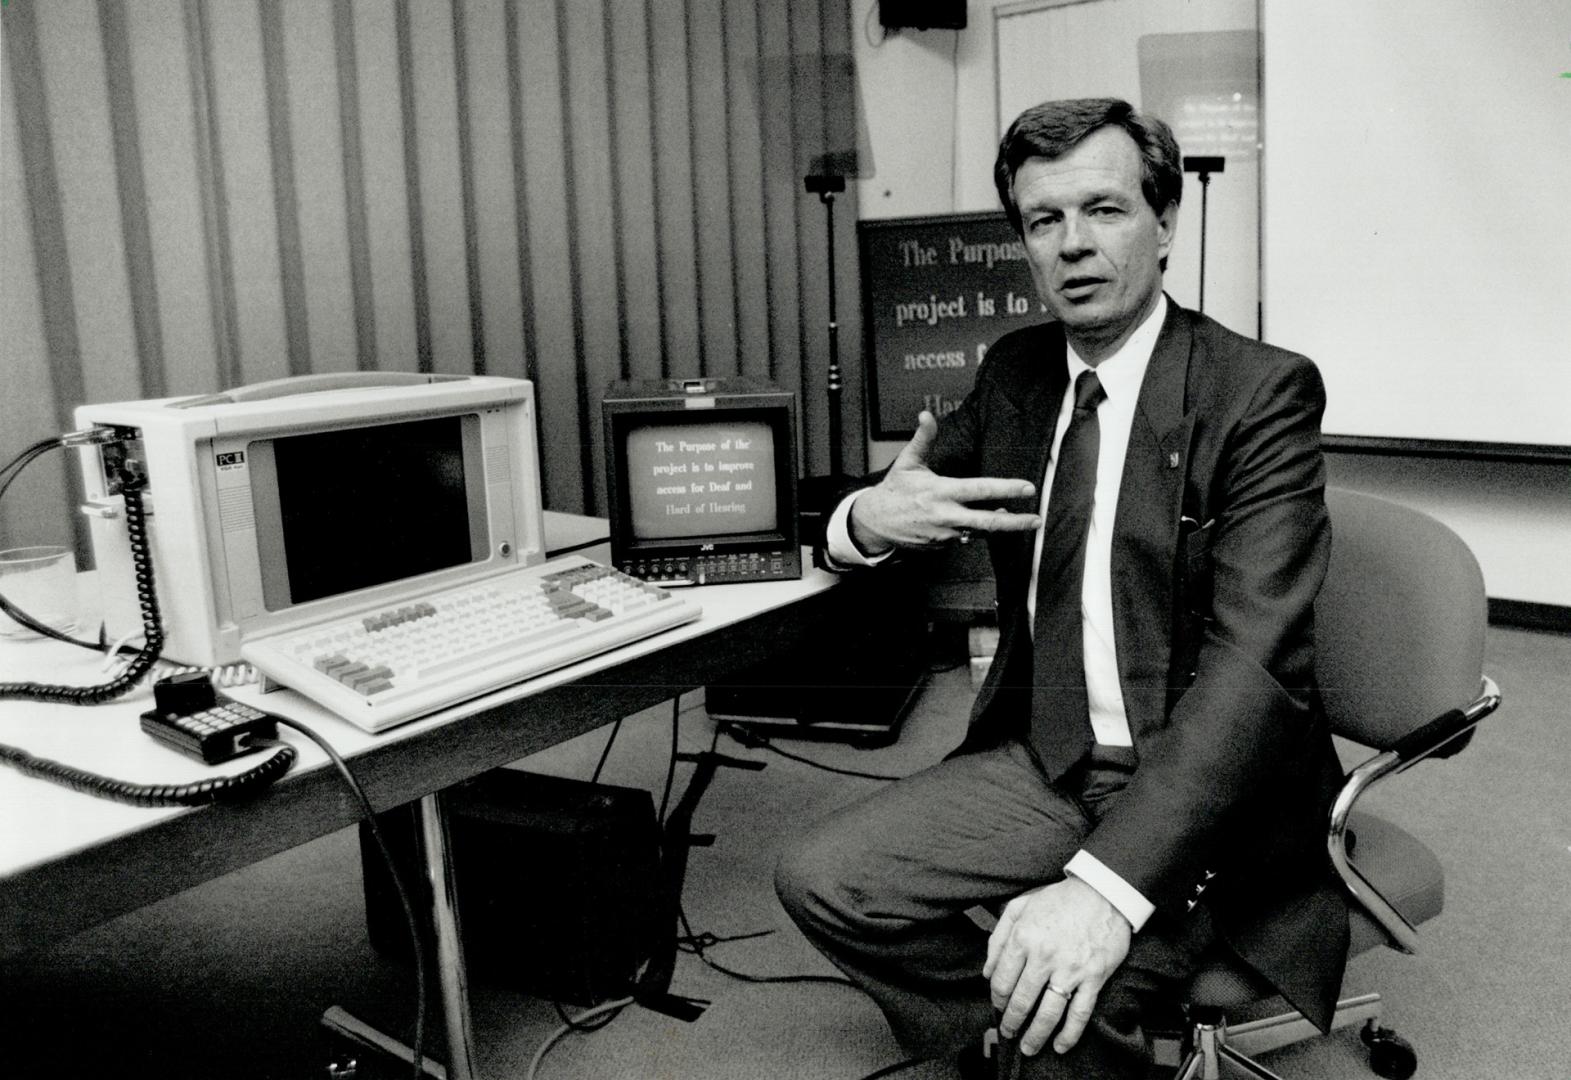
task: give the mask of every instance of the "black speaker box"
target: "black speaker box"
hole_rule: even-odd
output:
[[[517,989],[542,998],[586,1006],[627,995],[662,936],[676,931],[660,924],[660,835],[649,791],[596,784],[503,768],[457,786],[446,794],[461,936],[469,973],[477,980]],[[409,961],[412,955],[407,926],[388,871],[366,824],[360,825],[360,838],[367,921],[371,943],[379,952]],[[430,955],[430,889],[417,857],[415,808],[411,804],[377,816],[423,926]]]
[[[967,0],[879,0],[879,13],[881,25],[887,29],[915,28],[920,29],[965,29],[967,25]]]
[[[844,602],[841,616],[825,622],[807,640],[777,652],[768,659],[706,686],[706,709],[712,718],[761,735],[853,743],[865,747],[885,746],[896,740],[905,717],[928,680],[925,595],[920,565],[897,565],[848,576],[836,588]]]

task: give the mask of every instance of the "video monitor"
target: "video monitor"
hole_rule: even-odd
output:
[[[645,580],[673,585],[798,578],[802,571],[797,514],[795,397],[787,391],[743,378],[614,382],[603,401],[612,558],[617,568]]]

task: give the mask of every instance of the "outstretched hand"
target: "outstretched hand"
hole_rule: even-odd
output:
[[[987,477],[953,478],[937,475],[926,465],[926,457],[937,434],[937,422],[931,413],[924,410],[919,416],[917,432],[902,449],[880,483],[862,492],[853,504],[850,517],[851,532],[858,546],[873,555],[895,548],[929,548],[939,546],[970,532],[1033,531],[1041,526],[1040,515],[972,508],[972,503],[1032,497],[1037,489],[1028,481]]]

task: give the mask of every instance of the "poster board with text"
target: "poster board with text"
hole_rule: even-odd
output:
[[[940,417],[953,410],[973,385],[977,368],[991,344],[1010,330],[1049,319],[1034,286],[1022,242],[1002,211],[863,221],[858,224],[866,340],[864,352],[869,389],[871,438],[904,440],[914,434],[918,413],[925,408]]]

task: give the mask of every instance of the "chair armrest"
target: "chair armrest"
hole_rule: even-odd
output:
[[[1398,755],[1404,769],[1419,761],[1440,751],[1468,733],[1499,706],[1502,697],[1492,679],[1484,676],[1481,696],[1465,708],[1452,710],[1411,732],[1391,747],[1390,751]]]
[[[1429,722],[1351,770],[1332,806],[1328,835],[1328,851],[1335,869],[1353,898],[1384,931],[1393,947],[1410,954],[1417,952],[1417,931],[1354,866],[1347,851],[1347,824],[1354,805],[1374,784],[1405,770],[1473,730],[1476,725],[1498,708],[1502,697],[1495,683],[1485,676],[1480,696],[1463,709],[1453,710]]]

